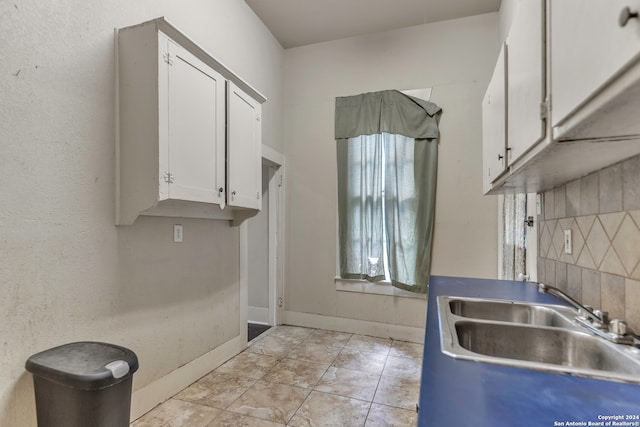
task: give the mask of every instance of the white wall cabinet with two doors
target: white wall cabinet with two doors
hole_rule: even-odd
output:
[[[484,168],[483,191],[488,194],[543,191],[640,153],[640,122],[637,118],[640,110],[640,0],[625,1],[575,0],[552,1],[548,0],[519,0],[508,35],[483,101],[483,148]],[[497,87],[503,89],[502,101],[495,101]]]
[[[165,20],[161,18],[117,31],[117,92],[118,96],[117,189],[116,224],[132,224],[139,215],[155,215],[231,219],[245,218],[254,214],[261,208],[261,105],[266,99]]]

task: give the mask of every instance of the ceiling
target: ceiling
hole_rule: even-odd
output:
[[[245,0],[284,48],[288,48],[382,31],[498,11],[502,0]]]

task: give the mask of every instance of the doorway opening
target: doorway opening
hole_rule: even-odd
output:
[[[262,180],[262,211],[248,221],[248,302],[247,316],[249,341],[264,332],[270,327],[279,324],[282,311],[283,299],[283,262],[282,237],[284,205],[284,156],[263,145]]]

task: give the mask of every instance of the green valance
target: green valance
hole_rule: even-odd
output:
[[[345,139],[359,136],[384,133],[397,134],[416,139],[433,139],[439,136],[438,125],[442,109],[435,104],[428,101],[406,95],[396,89],[377,92],[367,93],[353,96],[336,98],[335,129],[335,139]]]

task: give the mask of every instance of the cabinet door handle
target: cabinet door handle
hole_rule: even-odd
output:
[[[623,8],[620,14],[619,19],[619,24],[621,27],[625,27],[629,20],[633,18],[637,19],[639,15],[638,12],[632,12],[628,6],[624,8]]]
[[[218,190],[219,193],[223,193],[224,192],[224,188],[222,187],[221,186]]]
[[[234,197],[236,195],[236,191],[233,191],[232,194]]]
[[[503,155],[499,154],[498,155],[498,160],[501,160],[505,157]]]

